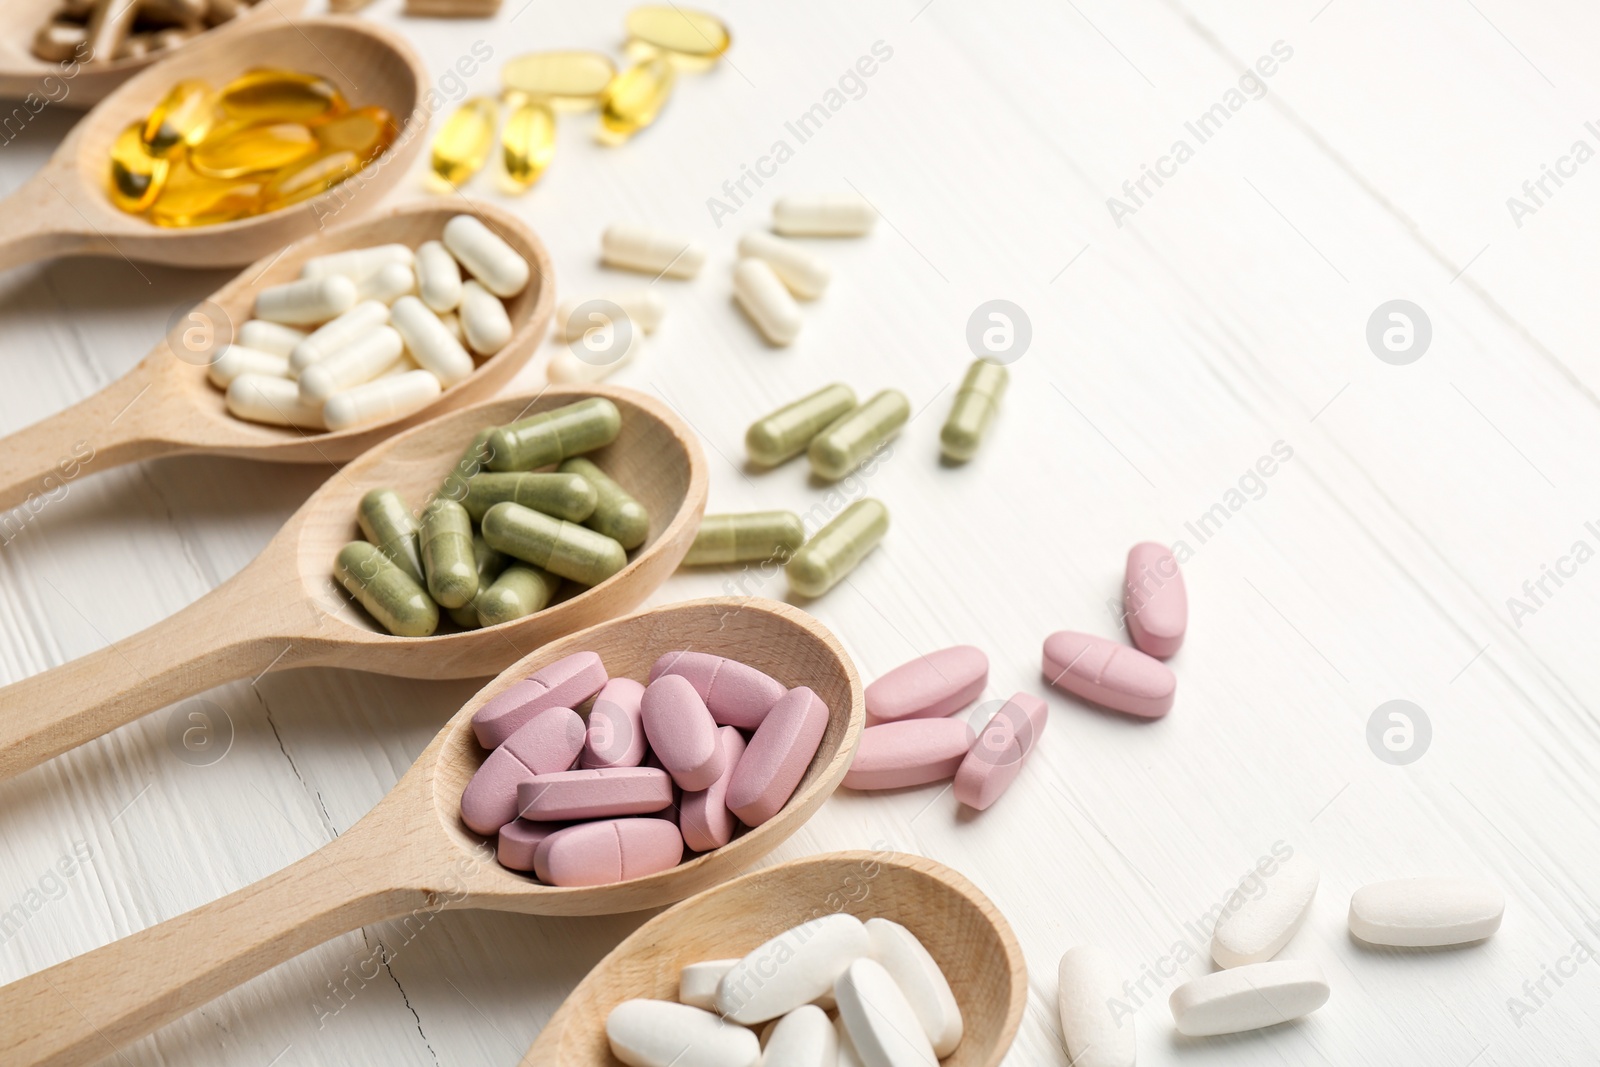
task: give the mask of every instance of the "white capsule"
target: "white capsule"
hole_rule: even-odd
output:
[[[490,355],[502,348],[510,339],[513,329],[504,305],[498,297],[474,280],[464,283],[459,316],[468,347],[481,355]]]
[[[330,397],[322,410],[328,429],[337,431],[364,424],[399,419],[426,406],[439,395],[442,389],[438,379],[428,370],[416,370],[392,377],[386,377],[359,385]]]
[[[308,325],[328,321],[356,304],[357,288],[353,281],[341,275],[332,275],[327,277],[297,281],[267,288],[258,293],[255,304],[255,317],[269,321],[291,325]]]
[[[693,278],[699,271],[706,257],[704,248],[685,239],[630,224],[612,224],[602,234],[602,260],[606,265],[659,276],[663,275],[680,278]]]
[[[1401,947],[1433,947],[1462,944],[1487,938],[1500,929],[1505,903],[1504,894],[1492,885],[1466,880],[1438,878],[1416,878],[1370,884],[1357,890],[1351,897],[1348,921],[1351,934],[1371,944]]]
[[[865,923],[872,946],[872,957],[887,970],[913,1007],[936,1054],[941,1059],[951,1054],[959,1044],[963,1035],[963,1019],[952,990],[941,969],[922,943],[905,926],[883,918],[872,918]]]
[[[421,366],[435,374],[446,387],[454,385],[471,375],[475,368],[473,359],[438,316],[426,307],[418,297],[408,296],[397,301],[390,314],[390,322],[403,339],[408,350]]]
[[[1123,996],[1123,973],[1109,953],[1096,946],[1084,945],[1071,948],[1062,956],[1058,971],[1058,1008],[1069,1061],[1075,1067],[1135,1067],[1137,1046],[1131,1011],[1125,1018],[1111,1007]]]
[[[387,305],[404,295],[415,292],[417,288],[417,278],[412,268],[404,264],[389,263],[357,283],[358,299],[379,301]]]
[[[458,214],[445,225],[442,236],[443,244],[464,268],[488,290],[498,296],[508,298],[520,293],[527,285],[530,274],[529,264],[514,248],[475,216]]]
[[[665,1001],[634,999],[621,1002],[611,1009],[606,1020],[606,1035],[612,1052],[618,1060],[631,1067],[754,1067],[761,1062],[761,1049],[755,1033],[701,1009]]]
[[[713,1011],[717,987],[721,979],[739,960],[733,959],[723,959],[695,963],[685,966],[680,973],[679,992],[679,1001],[684,1004]]]
[[[837,1067],[839,1060],[837,1033],[832,1022],[821,1008],[814,1005],[804,1005],[785,1015],[770,1026],[768,1035],[763,1041],[763,1056],[760,1067]]]
[[[786,195],[775,202],[773,210],[773,229],[778,233],[791,236],[861,236],[871,231],[878,213],[864,198],[852,193]]]
[[[291,377],[298,377],[308,367],[388,322],[390,315],[389,307],[377,300],[367,300],[356,304],[342,314],[313,331],[294,347],[289,356],[289,372]]]
[[[381,376],[400,359],[404,346],[399,333],[389,326],[381,326],[306,368],[299,377],[299,396],[304,403],[315,405],[324,403],[333,395]]]
[[[850,963],[869,954],[871,946],[865,926],[854,916],[841,913],[819,917],[776,936],[743,957],[718,985],[717,1012],[736,1022],[751,1024],[778,1017],[827,993]]]
[[[784,347],[791,343],[799,333],[803,321],[799,306],[769,265],[761,259],[745,258],[738,261],[733,272],[734,294],[738,303],[771,344]]]
[[[666,303],[655,291],[647,289],[632,292],[585,298],[568,298],[558,303],[554,319],[554,335],[559,340],[571,341],[593,329],[603,328],[616,312],[606,305],[612,305],[626,315],[634,327],[647,334],[655,332],[666,312]]]
[[[582,353],[575,351],[571,344],[564,346],[550,358],[546,370],[548,382],[559,384],[587,384],[604,380],[634,360],[643,347],[643,334],[635,330],[630,335],[628,346],[618,354],[608,349],[590,347],[585,339]]]
[[[410,267],[414,260],[414,252],[405,244],[392,244],[347,250],[315,257],[306,261],[301,270],[301,279],[313,279],[341,274],[356,283],[387,265],[396,263]]]
[[[905,994],[883,966],[869,957],[852,962],[834,984],[839,1015],[861,1060],[871,1067],[936,1067],[937,1058],[914,1009]]]
[[[455,309],[461,303],[462,279],[459,264],[442,242],[434,240],[423,243],[416,251],[415,269],[420,297],[431,310],[442,315]]]
[[[1315,863],[1305,856],[1296,854],[1280,864],[1272,874],[1261,878],[1261,891],[1253,897],[1241,886],[1229,900],[1215,927],[1211,950],[1212,957],[1220,967],[1233,967],[1270,960],[1285,946],[1302,924],[1317,889],[1320,873]]]
[[[289,356],[296,344],[305,339],[305,332],[285,325],[252,318],[241,326],[236,340],[241,346],[277,355]]]
[[[288,361],[285,356],[258,350],[238,344],[230,344],[225,347],[208,369],[208,379],[219,388],[225,388],[236,378],[244,374],[250,374],[271,377],[288,377]]]
[[[235,378],[228,386],[225,398],[226,407],[235,417],[249,421],[282,426],[320,430],[324,428],[324,415],[317,407],[301,403],[297,383],[285,378],[246,374]]]
[[[1178,1031],[1187,1036],[1210,1036],[1242,1032],[1279,1024],[1307,1015],[1327,1002],[1330,990],[1320,967],[1311,960],[1275,960],[1214,972],[1179,985],[1168,1000]]]
[[[439,319],[458,343],[465,344],[465,336],[461,326],[459,315],[455,312],[449,312],[438,315]]]
[[[740,240],[738,248],[740,256],[757,258],[766,262],[796,297],[803,299],[815,299],[825,291],[831,278],[831,272],[827,265],[796,243],[763,231],[753,231],[745,234]]]

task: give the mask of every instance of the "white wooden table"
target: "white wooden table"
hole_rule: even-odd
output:
[[[1099,942],[1126,967],[1144,1064],[1582,1064],[1600,1047],[1600,966],[1573,945],[1600,946],[1600,665],[1593,648],[1600,603],[1600,486],[1600,361],[1592,341],[1599,162],[1564,162],[1579,141],[1600,150],[1595,10],[1574,0],[1487,0],[969,4],[956,0],[780,5],[722,3],[736,46],[714,73],[685,78],[659,125],[619,151],[593,145],[589,115],[563,119],[558,159],[534,193],[512,201],[553,249],[564,293],[634,284],[596,265],[602,225],[628,219],[696,235],[714,251],[697,281],[659,283],[672,310],[643,357],[616,379],[667,399],[701,433],[713,465],[712,509],[809,508],[824,499],[797,464],[757,477],[741,470],[743,428],[756,415],[829,380],[906,390],[918,414],[864,487],[894,511],[889,539],[846,583],[812,605],[870,678],[923,651],[968,641],[991,655],[990,699],[1041,686],[1039,644],[1055,628],[1112,634],[1124,552],[1138,539],[1187,542],[1192,621],[1174,713],[1155,725],[1110,716],[1051,693],[1052,721],[1025,773],[999,805],[974,819],[938,788],[836,798],[776,856],[875,846],[923,853],[963,870],[1006,912],[1027,951],[1033,995],[1010,1064],[1064,1063],[1054,1005],[1056,960],[1073,943]],[[0,786],[0,912],[16,918],[0,944],[0,978],[11,980],[183,912],[277,870],[348,828],[382,796],[476,683],[399,681],[346,671],[304,669],[225,686],[203,696],[232,724],[231,748],[212,766],[186,764],[166,741],[168,709]],[[442,915],[415,937],[377,925],[306,954],[122,1052],[139,1065],[513,1064],[572,985],[643,916],[553,921],[466,911]],[[0,679],[12,682],[166,617],[242,567],[329,471],[190,457],[85,477],[0,552]],[[205,295],[225,277],[101,260],[58,262],[0,276],[0,430],[13,431],[104,386],[155,343],[173,310]],[[1201,921],[1274,845],[1316,857],[1324,874],[1313,916],[1285,954],[1319,961],[1334,987],[1329,1004],[1305,1022],[1234,1039],[1178,1039],[1164,1001],[1178,981],[1209,970]],[[728,298],[733,244],[781,192],[854,188],[884,216],[871,239],[825,244],[837,280],[791,349],[765,348]],[[1428,873],[1489,879],[1509,897],[1503,932],[1469,950],[1397,954],[1360,948],[1345,932],[1346,899],[1364,882]],[[508,3],[495,24],[402,21],[390,0],[371,12],[404,28],[440,74],[480,39],[496,52],[470,88],[493,91],[500,60],[543,46],[618,47],[625,4]],[[1033,330],[998,424],[977,460],[957,470],[937,462],[937,431],[968,361],[967,318],[996,297],[1024,308]],[[1380,361],[1365,339],[1370,315],[1394,299],[1413,301],[1431,321],[1431,346],[1406,366]],[[1408,766],[1380,761],[1366,742],[1369,716],[1395,698],[1425,710],[1432,744]],[[71,114],[51,106],[0,152],[0,185],[16,188],[71,126]],[[892,51],[803,144],[787,129],[875,47]],[[706,204],[783,139],[794,151],[719,229]],[[676,575],[650,602],[737,591],[782,597],[784,584],[714,572]],[[1261,56],[1273,74],[1229,97]],[[1546,164],[1570,175],[1529,197]],[[419,173],[396,197],[426,196]],[[1270,478],[1249,473],[1278,447]]]

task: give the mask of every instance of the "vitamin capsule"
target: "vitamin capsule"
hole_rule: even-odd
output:
[[[308,336],[304,332],[289,326],[257,319],[249,319],[241,326],[236,341],[244,347],[267,353],[288,357],[292,354],[294,347]]]
[[[495,427],[486,427],[475,434],[472,442],[444,479],[436,495],[463,502],[467,492],[467,480],[484,470],[489,456],[488,439]]]
[[[721,20],[706,12],[669,5],[641,5],[630,10],[626,20],[626,28],[630,37],[651,47],[689,57],[714,58],[725,53],[732,41],[727,28]]]
[[[534,858],[538,846],[546,838],[564,826],[559,823],[536,823],[520,819],[515,819],[500,828],[497,836],[496,859],[500,865],[512,870],[530,872],[534,871]]]
[[[946,717],[962,709],[982,695],[988,679],[989,663],[987,656],[975,646],[959,645],[931,652],[892,669],[869,684],[864,691],[867,726],[912,718]]]
[[[1220,967],[1235,967],[1269,961],[1287,944],[1301,926],[1315,895],[1320,876],[1316,864],[1303,855],[1293,854],[1268,875],[1252,872],[1248,890],[1244,884],[1229,899],[1215,927],[1211,947],[1212,957]]]
[[[597,585],[624,568],[627,563],[626,553],[617,542],[584,527],[548,516],[508,501],[491,507],[482,519],[482,533],[491,547],[587,586]]]
[[[553,354],[546,365],[546,376],[550,382],[558,384],[592,383],[604,380],[633,361],[644,346],[642,330],[630,332],[627,347],[618,354],[615,344],[600,344],[601,338],[595,331],[586,336],[582,344],[585,351],[581,355],[570,346]]]
[[[554,334],[557,339],[567,341],[577,340],[593,330],[607,328],[618,310],[627,317],[633,327],[646,334],[651,334],[657,329],[666,312],[666,302],[652,290],[647,289],[590,298],[567,298],[558,303],[554,318]]]
[[[306,260],[301,269],[300,278],[305,279],[323,278],[331,275],[342,274],[358,284],[363,278],[394,262],[411,268],[415,262],[415,254],[408,245],[393,243],[325,254]]]
[[[1267,1027],[1299,1018],[1321,1007],[1328,1000],[1329,988],[1319,964],[1306,960],[1282,960],[1248,965],[1210,973],[1177,986],[1168,1000],[1178,1032],[1193,1037],[1237,1033]]]
[[[257,213],[263,204],[264,188],[260,182],[248,178],[226,181],[204,177],[195,172],[180,155],[171,159],[162,187],[149,207],[147,216],[156,226],[181,228],[207,226],[235,220]]]
[[[672,64],[664,58],[656,57],[642,60],[616,76],[609,85],[601,103],[599,136],[603,143],[619,144],[655,121],[670,98],[675,82],[676,72]]]
[[[451,619],[464,629],[476,629],[482,625],[477,608],[479,601],[483,600],[486,592],[505,569],[508,561],[504,555],[489,547],[480,534],[474,533],[472,540],[478,591],[471,601],[460,607],[447,610]]]
[[[217,130],[193,147],[188,158],[196,172],[209,177],[228,179],[265,171],[273,171],[311,155],[318,150],[318,141],[306,126],[295,123],[272,123]]]
[[[551,601],[560,585],[560,578],[539,567],[515,562],[505,568],[488,588],[473,600],[481,626],[492,626],[524,617],[540,611]]]
[[[150,207],[160,193],[169,170],[169,161],[151,155],[143,142],[143,123],[134,123],[124,128],[113,143],[111,154],[110,192],[114,205],[124,212],[138,214]]]
[[[276,69],[256,69],[232,80],[219,92],[217,103],[229,117],[250,122],[286,122],[309,123],[343,114],[349,108],[343,96],[329,80],[319,75]]]
[[[323,405],[334,394],[376,379],[401,359],[404,346],[399,333],[389,326],[380,326],[359,339],[306,367],[299,375],[299,392],[302,402],[313,405]]]
[[[358,506],[358,524],[365,538],[398,566],[419,586],[426,586],[417,521],[399,493],[392,489],[373,489],[364,494]]]
[[[739,731],[732,727],[720,727],[717,732],[717,741],[723,752],[723,769],[715,781],[703,790],[684,792],[678,811],[678,822],[686,847],[695,852],[707,852],[723,846],[732,839],[737,821],[727,805],[726,800],[731,777],[746,749],[746,743]]]
[[[303,325],[326,322],[355,306],[357,292],[355,284],[347,278],[335,275],[324,278],[300,280],[270,287],[261,291],[255,301],[254,314],[257,318],[289,325]]]
[[[502,85],[506,90],[520,93],[532,99],[545,101],[558,110],[586,110],[597,105],[616,74],[615,65],[608,55],[592,51],[546,51],[511,57],[501,68]]]
[[[984,727],[955,774],[952,791],[958,802],[976,810],[984,810],[993,805],[1017,777],[1048,721],[1048,708],[1043,700],[1029,693],[1017,692],[1011,697]]]
[[[871,942],[865,926],[853,914],[837,913],[816,918],[777,935],[748,953],[723,977],[717,991],[716,1012],[735,1022],[750,1025],[775,1019],[834,990],[835,982],[852,963],[871,954]],[[920,1033],[920,1026],[913,1020],[911,1026]]]
[[[907,992],[898,985],[882,964],[871,958],[863,958],[853,962],[834,984],[839,1014],[855,1048],[866,1063],[895,1067],[937,1063],[937,1057]]]
[[[420,298],[427,307],[438,315],[448,312],[459,306],[461,298],[462,279],[458,263],[441,241],[428,241],[419,246],[415,254],[415,268]]]
[[[1123,972],[1113,957],[1098,946],[1084,945],[1071,948],[1062,956],[1058,970],[1058,1009],[1069,1061],[1076,1067],[1135,1067],[1137,1049],[1132,1013],[1118,1013],[1110,1007],[1123,995]]]
[[[697,535],[683,561],[683,565],[711,565],[770,560],[785,564],[805,541],[804,528],[798,516],[788,510],[751,513],[708,515],[703,518]]]
[[[459,344],[465,344],[465,336],[460,323],[458,315],[454,312],[450,312],[439,315],[440,320]]]
[[[813,474],[827,481],[837,481],[851,472],[898,432],[910,418],[910,405],[905,395],[897,390],[890,389],[882,391],[854,410],[842,416],[819,433],[808,446],[808,456]]]
[[[588,718],[588,729],[579,767],[587,769],[641,766],[647,754],[647,744],[642,722],[642,699],[646,687],[630,678],[612,678],[596,697]]]
[[[1465,880],[1438,878],[1417,878],[1369,884],[1352,894],[1348,921],[1350,932],[1366,943],[1402,947],[1433,947],[1462,944],[1487,938],[1500,928],[1504,910],[1504,894],[1492,885]]]
[[[459,186],[478,172],[487,161],[493,148],[499,108],[493,98],[480,96],[468,99],[447,119],[432,143],[432,169],[436,175],[451,186]]]
[[[300,165],[290,167],[278,172],[263,190],[260,211],[267,212],[280,209],[315,197],[334,187],[360,171],[363,164],[353,152],[334,152],[311,157]]]
[[[210,86],[201,80],[178,81],[147,116],[143,124],[142,139],[149,154],[156,157],[165,157],[181,146],[191,148],[201,143],[211,128],[216,115],[216,98]]]
[[[1187,599],[1185,585],[1175,557],[1169,549],[1157,543],[1147,542],[1133,546],[1126,561],[1124,588],[1124,606],[1130,637],[1137,648],[1148,655],[1163,659],[1169,658],[1180,649],[1185,635],[1187,620]]]
[[[456,215],[445,224],[441,241],[461,265],[484,289],[502,298],[510,298],[521,292],[528,283],[531,271],[528,263],[509,243],[474,215]]]
[[[738,247],[739,256],[763,260],[795,297],[810,300],[821,296],[830,281],[831,273],[827,265],[796,243],[763,231],[751,231],[741,238]]]
[[[487,440],[489,452],[488,467],[496,471],[528,470],[558,463],[565,458],[603,447],[616,439],[621,429],[621,416],[614,403],[602,397],[594,397],[533,416],[494,430]]]
[[[672,235],[629,224],[612,224],[602,233],[602,262],[609,266],[659,276],[691,278],[697,275],[705,260],[706,252],[702,246]]]
[[[404,341],[406,347],[421,366],[430,371],[446,386],[454,385],[470,376],[475,368],[472,357],[452,335],[436,315],[418,297],[407,295],[399,298],[388,312],[389,321]]]
[[[514,330],[502,301],[474,280],[468,280],[463,286],[459,317],[468,347],[483,355],[490,355],[500,350],[509,340]]]
[[[440,607],[457,608],[468,603],[476,595],[478,588],[478,573],[473,553],[472,522],[464,508],[458,503],[445,499],[434,499],[424,511],[419,534],[420,546],[429,593]]]
[[[528,100],[518,105],[509,116],[501,133],[503,164],[506,176],[517,191],[526,190],[540,178],[552,159],[556,144],[556,127],[555,116],[550,107],[542,102]]]
[[[844,787],[859,790],[880,790],[901,788],[947,780],[953,777],[976,740],[972,727],[963,720],[951,718],[910,719],[869,727],[863,730],[853,763],[843,780]]]
[[[554,886],[593,886],[639,878],[671,869],[682,861],[683,843],[676,824],[666,819],[637,817],[576,824],[549,836],[535,853],[535,873],[541,881]],[[747,1048],[755,1050],[753,1055],[737,1062],[743,1067],[756,1067],[760,1050],[754,1034],[728,1026],[735,1040],[748,1040]],[[663,1002],[674,1009],[684,1007]]]
[[[819,597],[848,574],[883,538],[889,528],[889,512],[879,500],[867,498],[853,504],[820,531],[796,553],[785,568],[790,587],[796,592],[807,597]]]
[[[289,379],[253,374],[241,374],[228,385],[225,397],[226,408],[235,418],[266,424],[318,430],[325,429],[325,416],[318,408],[300,402],[297,384]]]
[[[828,708],[810,688],[801,686],[787,691],[766,712],[734,769],[726,794],[726,805],[742,822],[751,827],[759,826],[776,815],[790,799],[816,754],[829,721]]]
[[[762,1064],[768,1067],[795,1067],[814,1064],[832,1067],[840,1063],[837,1034],[833,1022],[821,1007],[814,1004],[801,1006],[772,1023],[764,1037]]]
[[[359,302],[307,335],[294,345],[289,356],[289,375],[297,378],[316,363],[359,342],[375,330],[385,327],[390,315],[389,309],[379,301],[368,300]]]
[[[773,207],[773,229],[780,234],[790,236],[859,236],[870,233],[878,214],[870,203],[857,194],[826,194],[789,195],[778,199]]]
[[[546,666],[502,691],[478,709],[472,717],[473,728],[480,745],[486,749],[495,749],[537,714],[549,708],[575,708],[598,693],[607,684],[608,678],[600,656],[591,650],[571,654]],[[550,770],[560,769],[571,764],[570,758],[565,763]]]
[[[557,822],[647,814],[663,811],[673,803],[673,784],[669,775],[657,767],[638,767],[583,770],[562,770],[538,775],[519,784],[517,794],[519,817],[530,821]]]
[[[1136,650],[1103,638],[1069,631],[1062,631],[1051,635],[1044,641],[1043,674],[1050,684],[1090,702],[1143,718],[1160,718],[1171,709],[1175,696],[1176,680],[1172,671],[1159,661]]]
[[[426,370],[417,370],[368,382],[335,394],[324,404],[323,415],[329,430],[338,431],[361,425],[398,419],[420,410],[438,397],[442,390],[438,378]]]
[[[570,766],[582,744],[584,727],[578,715],[567,707],[551,706],[530,715],[495,748],[474,774],[462,793],[460,807],[463,822],[476,833],[491,835],[516,818],[518,786],[540,774],[564,770]]]
[[[763,259],[743,258],[738,261],[733,272],[733,288],[736,301],[769,342],[777,346],[785,346],[791,343],[799,333],[803,321],[798,304],[770,266]]]
[[[710,654],[690,651],[675,651],[663,654],[652,666],[649,677],[652,682],[666,675],[677,675],[689,681],[706,705],[716,723],[746,729],[756,729],[787,690],[782,684],[760,671],[740,662]]]
[[[388,149],[398,137],[401,129],[392,114],[382,106],[366,106],[320,122],[310,129],[324,152],[349,152],[365,163],[370,163]]]
[[[943,456],[952,461],[965,462],[974,456],[996,412],[1007,385],[1009,373],[1004,366],[981,359],[971,364],[958,391],[951,410],[941,431],[941,448]]]
[[[632,1067],[682,1067],[685,1050],[693,1050],[694,1062],[714,1067],[754,1067],[761,1062],[762,1054],[756,1035],[747,1029],[722,1020],[710,1012],[686,1005],[663,1001],[635,999],[623,1001],[610,1010],[606,1022],[606,1034],[612,1053],[619,1061]]]
[[[491,507],[508,501],[563,521],[582,522],[595,511],[598,498],[595,488],[587,479],[572,473],[508,473],[480,473],[469,478],[465,496],[461,502],[474,521],[481,521]]]
[[[244,374],[249,374],[273,377],[288,377],[288,361],[286,357],[249,348],[239,344],[228,344],[208,369],[208,377],[212,384],[224,389],[236,378]]]
[[[337,556],[334,577],[390,634],[405,637],[431,636],[438,624],[438,608],[422,588],[374,546],[364,541],[347,543]]]
[[[937,1057],[941,1059],[950,1055],[960,1043],[964,1030],[961,1012],[947,979],[924,945],[903,925],[882,917],[867,919],[865,924],[872,946],[871,957],[879,963],[902,992],[913,1009]]]
[[[389,305],[402,296],[415,293],[417,284],[416,277],[412,269],[402,264],[389,264],[357,282],[358,300],[373,300]]]
[[[847,384],[834,383],[782,407],[752,424],[745,435],[747,454],[752,462],[765,467],[775,466],[805,451],[819,433],[856,407],[856,396]]]
[[[718,726],[702,699],[687,679],[676,675],[665,675],[652,681],[644,693],[641,704],[642,722],[651,752],[681,788],[688,792],[707,789],[726,771],[727,754],[719,740]]]
[[[616,541],[626,550],[631,550],[643,544],[648,535],[650,520],[648,512],[626,490],[587,458],[575,457],[563,461],[558,468],[559,473],[579,476],[591,486],[597,501],[587,519],[578,519],[594,530]]]
[[[721,978],[739,961],[735,959],[722,959],[689,964],[681,970],[679,984],[679,1002],[688,1005],[710,1011],[714,1009],[716,990]]]

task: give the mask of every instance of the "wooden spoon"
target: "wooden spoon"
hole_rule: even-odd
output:
[[[648,921],[601,960],[560,1007],[523,1058],[521,1067],[621,1067],[610,1051],[605,1032],[606,1017],[615,1005],[630,998],[677,1000],[680,970],[689,963],[739,957],[786,929],[825,914],[843,910],[864,919],[883,916],[907,927],[926,947],[949,981],[963,1016],[964,1039],[940,1067],[998,1067],[1015,1038],[1028,995],[1026,963],[1009,923],[988,899],[962,875],[930,859],[901,853],[854,851],[808,857],[758,871],[710,889]]]
[[[53,255],[100,254],[191,267],[238,266],[266,256],[346,212],[350,218],[374,204],[402,178],[422,148],[429,114],[421,99],[430,79],[427,69],[401,36],[369,22],[341,18],[272,19],[214,30],[131,78],[86,115],[70,132],[40,171],[0,203],[0,270]],[[178,80],[201,79],[219,87],[250,67],[284,68],[326,76],[355,106],[382,105],[403,125],[395,144],[358,174],[318,197],[270,213],[205,227],[164,228],[114,207],[106,193],[110,147],[123,128],[144,118]],[[272,0],[262,0],[262,6],[276,10]]]
[[[225,898],[0,988],[0,1061],[8,1066],[84,1064],[106,1055],[278,964],[356,927],[404,916],[467,907],[546,915],[596,915],[643,910],[672,903],[736,875],[796,831],[838,785],[850,764],[865,717],[860,677],[836,638],[814,618],[788,605],[759,599],[715,598],[661,607],[577,632],[520,659],[471,699],[447,724],[385,799],[351,829],[302,860]],[[574,651],[598,651],[611,675],[644,680],[656,657],[683,648],[736,657],[790,686],[809,685],[830,708],[830,720],[817,754],[787,806],[769,822],[668,871],[612,886],[556,889],[497,865],[491,843],[467,831],[459,816],[460,793],[485,756],[471,729],[470,716],[489,699],[536,670]]]
[[[337,472],[305,502],[253,561],[223,584],[162,622],[96,652],[0,689],[0,778],[9,777],[152,711],[221,683],[291,666],[342,666],[405,677],[452,678],[486,676],[552,639],[631,610],[675,570],[696,534],[706,500],[708,475],[703,453],[691,430],[665,404],[625,388],[597,385],[548,388],[537,395],[496,399],[444,415],[385,442]],[[393,487],[417,510],[457,465],[477,430],[592,396],[606,396],[621,410],[622,430],[615,442],[588,455],[645,506],[653,519],[650,536],[618,575],[528,617],[481,630],[459,631],[442,619],[441,632],[427,638],[397,637],[381,631],[331,577],[335,557],[344,543],[361,537],[356,521],[358,500],[370,488]]]
[[[180,453],[222,454],[278,462],[344,462],[398,430],[497,393],[535,353],[546,331],[555,296],[553,268],[544,245],[521,220],[491,205],[462,199],[434,200],[417,202],[308,236],[248,268],[177,322],[170,333],[134,368],[98,393],[0,441],[0,454],[8,458],[0,478],[0,511],[25,504],[28,518],[67,491],[75,478],[137,460]],[[394,242],[415,246],[440,236],[446,221],[459,214],[474,214],[515,248],[533,268],[528,286],[507,304],[514,331],[509,341],[465,380],[447,390],[429,406],[404,418],[330,433],[263,425],[237,419],[226,410],[223,393],[207,380],[208,366],[249,316],[260,289],[294,279],[307,259],[330,252]]]
[[[78,109],[89,108],[138,72],[174,54],[169,50],[140,57],[78,65],[41,60],[30,49],[35,33],[59,6],[51,0],[3,0],[0,4],[0,100],[24,100],[31,94],[60,106]],[[305,5],[305,0],[260,0],[255,5],[244,7],[235,19],[203,35],[206,39],[220,30],[298,15]],[[58,86],[66,86],[65,95],[57,97],[62,91]],[[188,48],[194,40],[179,47]]]

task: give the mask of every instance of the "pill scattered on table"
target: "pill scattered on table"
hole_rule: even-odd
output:
[[[877,499],[867,498],[853,503],[819,531],[796,552],[784,568],[791,589],[802,596],[818,598],[853,571],[887,534],[890,520],[887,507]]]
[[[751,462],[763,467],[773,467],[805,452],[819,433],[855,408],[857,403],[855,393],[847,384],[833,383],[787,404],[752,424],[746,433],[746,450]]]
[[[1238,1033],[1283,1023],[1306,1015],[1321,1007],[1329,999],[1330,989],[1317,963],[1304,960],[1278,960],[1249,964],[1204,975],[1179,985],[1168,999],[1177,1030],[1186,1036],[1199,1037]]]
[[[972,727],[963,720],[944,718],[920,718],[892,722],[864,729],[850,770],[842,782],[846,788],[861,790],[895,789],[947,780],[954,776],[977,740]]]
[[[1048,722],[1048,708],[1043,700],[1025,691],[1013,694],[986,725],[978,731],[976,740],[954,775],[953,794],[960,803],[978,811],[991,807],[1017,778]]]
[[[908,399],[898,390],[886,389],[840,417],[820,431],[810,442],[807,452],[813,474],[826,481],[838,481],[862,465],[871,455],[884,447],[908,421],[911,411]]]
[[[861,236],[870,232],[877,219],[877,212],[865,199],[855,194],[833,193],[787,195],[778,199],[773,205],[773,229],[779,234],[787,236]]]
[[[1469,880],[1427,877],[1381,882],[1363,886],[1351,896],[1348,923],[1351,934],[1369,944],[1399,947],[1439,947],[1480,941],[1493,935],[1501,926],[1505,903],[1504,894],[1494,886]]]
[[[964,462],[973,458],[997,413],[1009,379],[1006,367],[988,360],[980,359],[971,364],[959,387],[950,412],[941,430],[941,449],[945,458],[955,462]]]
[[[1163,663],[1137,650],[1097,636],[1061,630],[1044,641],[1042,672],[1051,685],[1091,702],[1141,718],[1160,718],[1170,711],[1175,697],[1176,677]]]
[[[1316,864],[1307,857],[1298,853],[1278,863],[1278,867],[1260,881],[1264,887],[1258,895],[1244,895],[1242,888],[1236,907],[1232,898],[1215,926],[1211,949],[1211,956],[1219,966],[1226,968],[1264,962],[1276,956],[1297,932],[1310,908],[1320,879],[1320,872]]]
[[[1124,607],[1129,633],[1135,647],[1150,656],[1166,660],[1177,653],[1183,642],[1187,626],[1188,607],[1186,589],[1174,554],[1165,545],[1143,541],[1129,551],[1126,563],[1124,585]]]
[[[989,677],[989,660],[982,650],[970,645],[959,645],[924,654],[881,675],[866,687],[864,693],[868,726],[906,719],[946,717],[966,707],[982,694]]]
[[[1117,1014],[1112,1006],[1123,994],[1124,972],[1110,953],[1094,945],[1081,945],[1067,950],[1061,958],[1058,969],[1058,1011],[1069,1062],[1076,1067],[1135,1067],[1137,1048],[1133,1013]]]

